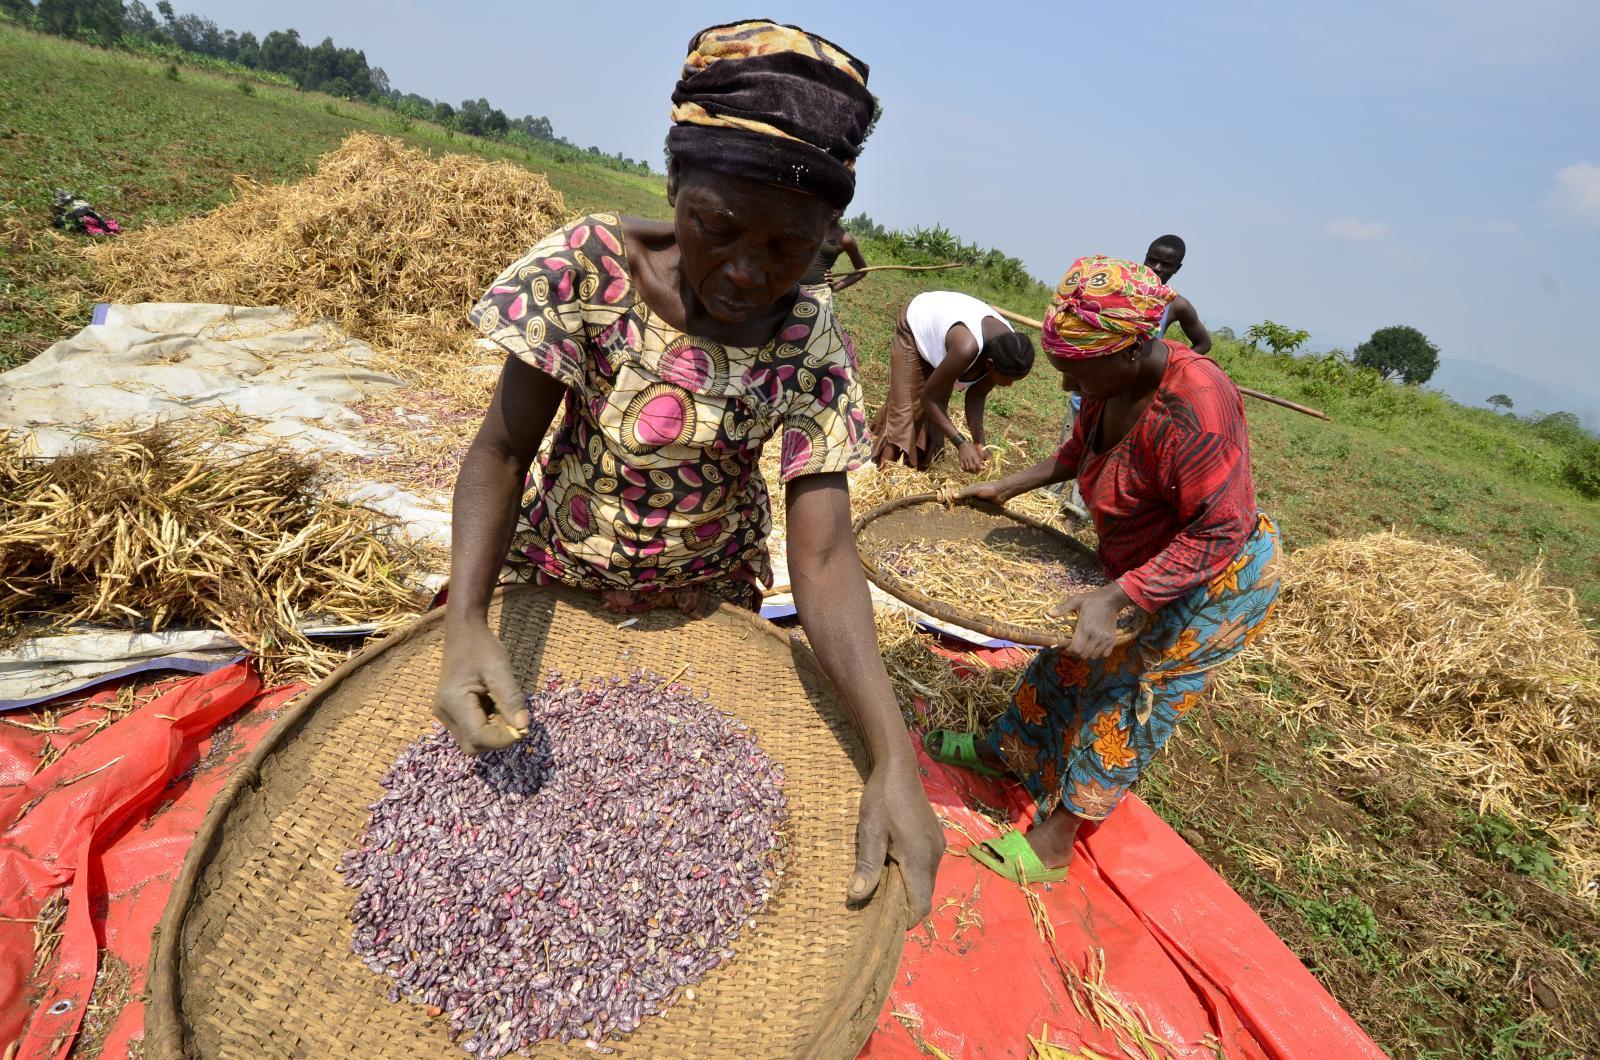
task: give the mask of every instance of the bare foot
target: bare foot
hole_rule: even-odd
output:
[[[1035,854],[1047,868],[1065,868],[1072,860],[1074,839],[1084,819],[1063,807],[1059,807],[1042,822],[1037,824],[1026,833],[1026,837]]]
[[[1011,766],[996,752],[992,748],[982,735],[974,737],[974,747],[978,757],[984,765],[1010,776],[1015,776]]]

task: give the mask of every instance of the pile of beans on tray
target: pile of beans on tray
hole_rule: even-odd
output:
[[[388,774],[358,849],[345,855],[340,869],[355,889],[353,949],[372,970],[393,977],[390,1000],[408,999],[449,1021],[452,1034],[469,1053],[495,1058],[551,1038],[600,1045],[667,1007],[730,955],[732,941],[764,905],[781,870],[782,769],[761,751],[748,729],[684,687],[644,672],[581,684],[553,676],[528,700],[530,732],[511,748],[471,758],[440,727],[405,748]]]

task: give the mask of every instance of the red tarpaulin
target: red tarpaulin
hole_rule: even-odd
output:
[[[1047,927],[1039,923],[1022,889],[963,856],[947,856],[940,870],[932,917],[910,935],[885,1011],[861,1056],[877,1060],[946,1055],[953,1059],[1028,1055],[1030,1035],[1069,1048],[1086,1046],[1105,1056],[1339,1058],[1380,1060],[1384,1055],[1255,913],[1188,845],[1137,798],[1130,796],[1102,825],[1083,828],[1067,880],[1031,888]],[[995,816],[1022,825],[1034,809],[1022,788],[938,764],[922,755],[926,791],[943,821],[951,854],[1000,832]],[[1136,1043],[1141,1035],[1152,1045],[1148,1055]]]
[[[154,928],[207,807],[237,762],[261,739],[280,707],[303,687],[297,685],[264,693],[248,664],[238,663],[204,676],[160,684],[138,696],[139,705],[96,735],[93,730],[119,692],[101,692],[74,709],[59,711],[52,733],[33,731],[38,712],[13,713],[0,720],[0,1033],[0,1046],[21,1038],[21,1058],[64,1057],[79,1034],[96,1043],[102,1057],[126,1057],[129,1041],[143,1036],[143,1009],[133,997],[142,992]],[[66,889],[66,914],[54,956],[34,979],[36,922],[47,900]],[[48,744],[65,751],[50,766],[33,774]],[[99,973],[103,987],[94,1012],[87,1012]]]
[[[952,852],[942,867],[933,917],[910,934],[888,1005],[862,1056],[881,1058],[946,1055],[951,1058],[1027,1055],[1029,1034],[1111,1055],[1124,1053],[1116,1031],[1098,1024],[1131,1019],[1132,1032],[1169,1041],[1174,1055],[1216,1057],[1215,1041],[1229,1057],[1383,1056],[1239,896],[1143,804],[1131,797],[1103,826],[1082,836],[1071,875],[1063,883],[1033,889],[1056,938],[1053,946],[1042,936],[1022,890],[956,853],[971,840],[997,834],[983,807],[1018,821],[1031,811],[1020,791],[925,761],[927,790],[946,824]],[[235,764],[254,747],[297,686],[263,693],[252,671],[241,663],[209,675],[164,684],[104,731],[90,735],[116,692],[103,693],[55,720],[63,736],[31,731],[38,713],[11,714],[0,726],[0,929],[0,1047],[21,1037],[21,1058],[64,1057],[77,1035],[118,1060],[143,1033],[142,992],[152,932],[205,810]],[[33,978],[35,921],[46,901],[65,887],[68,898],[63,937],[41,976]],[[33,775],[47,742],[66,749],[57,762]],[[85,1014],[98,973],[102,985],[95,1011]]]

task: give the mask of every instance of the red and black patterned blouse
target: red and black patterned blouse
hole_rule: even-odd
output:
[[[1211,360],[1178,343],[1168,340],[1168,362],[1155,396],[1127,436],[1106,452],[1094,452],[1104,402],[1085,399],[1071,438],[1059,450],[1055,459],[1075,476],[1099,537],[1101,561],[1136,605],[1153,612],[1214,578],[1238,555],[1258,522],[1250,465],[1249,440],[1241,396],[1225,372]]]

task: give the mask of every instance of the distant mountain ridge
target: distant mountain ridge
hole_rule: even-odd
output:
[[[1514,401],[1513,412],[1523,417],[1535,412],[1548,413],[1563,411],[1574,413],[1587,430],[1600,432],[1600,397],[1572,387],[1558,387],[1522,376],[1502,368],[1468,360],[1444,358],[1427,386],[1442,392],[1461,404],[1488,409],[1487,397],[1503,393]]]

